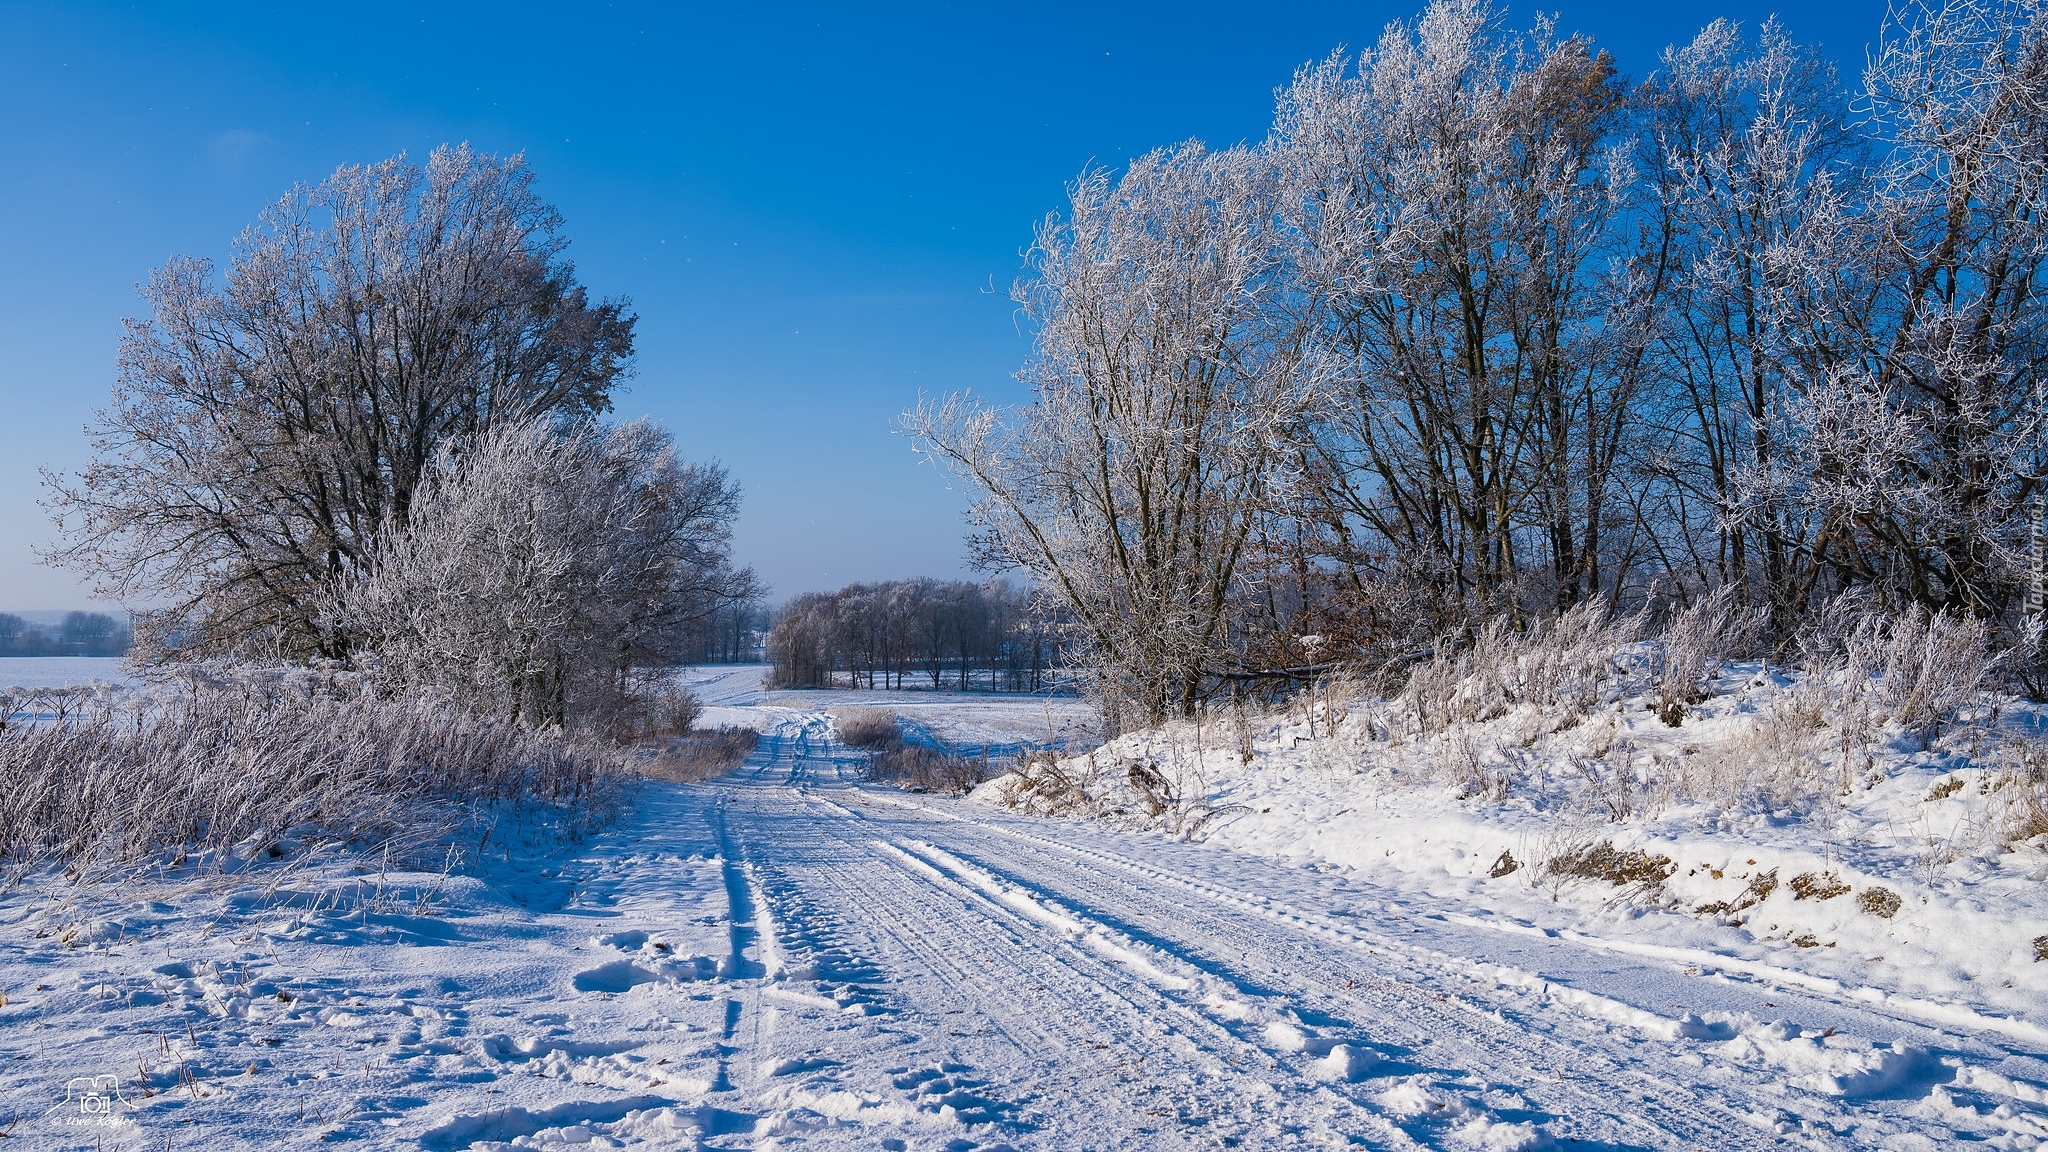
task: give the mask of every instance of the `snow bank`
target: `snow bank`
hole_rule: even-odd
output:
[[[1592,708],[1506,707],[1489,718],[1424,731],[1399,701],[1302,697],[1283,713],[1134,732],[1080,756],[1044,759],[980,787],[972,798],[983,805],[1051,816],[1088,817],[1351,873],[1439,900],[1447,911],[1534,933],[1568,932],[1613,948],[1652,952],[1677,963],[1782,981],[1884,1004],[1897,1014],[2048,1043],[2048,850],[2048,835],[2013,839],[2015,811],[2037,803],[2042,778],[2025,763],[2046,723],[2039,709],[2008,699],[1969,717],[1930,747],[1877,717],[1860,733],[1839,712],[1812,715],[1819,686],[1760,664],[1731,665],[1675,727],[1660,719],[1655,688],[1622,675]],[[1647,644],[1619,654],[1620,665],[1650,663]]]

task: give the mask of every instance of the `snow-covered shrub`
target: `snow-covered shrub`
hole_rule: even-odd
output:
[[[1844,654],[1853,685],[1868,685],[1891,722],[1919,737],[1925,747],[1963,706],[1974,700],[1998,663],[1985,622],[1940,611],[1930,615],[1916,605],[1897,615],[1865,613],[1848,633]]]
[[[880,750],[893,750],[901,747],[903,742],[895,714],[885,709],[871,708],[844,709],[835,716],[839,740],[852,746]]]
[[[1098,815],[1101,809],[1090,789],[1100,782],[1096,755],[1064,760],[1053,751],[1035,751],[1027,755],[1011,774],[998,782],[996,800],[1005,807],[1044,816]]]
[[[619,694],[613,705],[610,735],[623,742],[634,743],[665,740],[687,735],[702,712],[701,702],[691,693],[666,676],[635,676],[626,679],[627,690]]]
[[[1674,614],[1663,633],[1660,646],[1662,658],[1657,680],[1659,717],[1673,728],[1682,723],[1686,706],[1704,698],[1705,683],[1728,657],[1744,655],[1754,645],[1768,621],[1768,610],[1739,603],[1736,586],[1728,585]]]
[[[1997,837],[2005,844],[2033,842],[2048,850],[2048,744],[2036,735],[2006,742],[1994,754],[1994,762],[2000,764],[2002,770],[1985,783],[1995,800],[1993,823]]]
[[[1497,802],[1506,798],[1513,786],[1515,775],[1511,766],[1503,764],[1498,754],[1489,755],[1468,731],[1445,735],[1437,741],[1434,750],[1434,768],[1439,778],[1456,789],[1462,797],[1486,797]]]
[[[986,754],[963,755],[943,747],[906,743],[896,713],[883,708],[847,708],[833,713],[838,740],[870,753],[863,773],[868,780],[894,785],[909,790],[963,795],[996,775]]]
[[[362,677],[309,670],[234,676],[195,670],[180,683],[152,692],[108,697],[65,716],[19,720],[0,732],[0,859],[19,869],[53,861],[81,874],[151,859],[166,851],[261,858],[320,843],[387,845],[398,856],[430,851],[474,813],[510,805],[571,836],[608,817],[622,799],[629,775],[621,755],[563,738],[532,733],[500,720],[460,712],[424,698],[384,699],[363,690]]]
[[[1638,781],[1630,763],[1632,748],[1626,748],[1622,755],[1609,759],[1567,754],[1566,761],[1572,771],[1583,783],[1587,797],[1597,804],[1611,822],[1622,822],[1638,810]]]
[[[1130,735],[1081,756],[1065,757],[1050,751],[1031,752],[978,795],[985,801],[1036,815],[1098,817],[1132,828],[1155,829],[1183,839],[1198,838],[1216,817],[1242,808],[1215,804],[1202,761],[1210,751],[1230,756],[1229,746],[1206,747],[1196,725],[1173,724],[1143,735]]]
[[[1449,789],[1462,799],[1484,799],[1497,803],[1506,801],[1525,778],[1529,769],[1528,753],[1517,741],[1501,741],[1494,734],[1462,727],[1437,737],[1427,745],[1427,754],[1424,760],[1424,777]]]
[[[1699,752],[1681,755],[1659,782],[1672,799],[1708,803],[1729,810],[1773,811],[1806,809],[1832,789],[1839,791],[1841,758],[1836,758],[1837,772],[1829,773],[1830,716],[1835,703],[1834,688],[1809,676],[1772,694],[1760,713],[1730,737]]]
[[[1562,706],[1581,716],[1601,701],[1603,694],[1621,675],[1615,658],[1622,649],[1642,639],[1648,618],[1642,613],[1608,620],[1604,603],[1589,599],[1540,627],[1533,629],[1519,658],[1520,686],[1516,693],[1518,701],[1544,708]]]
[[[691,732],[703,710],[701,702],[687,690],[669,682],[656,690],[652,698],[658,733],[664,735],[680,735]]]
[[[1448,641],[1439,644],[1433,659],[1416,666],[1400,698],[1400,703],[1412,719],[1419,734],[1426,735],[1440,732],[1465,718],[1471,709],[1461,707],[1464,687],[1469,676],[1469,660],[1453,651]]]
[[[383,678],[404,690],[441,692],[461,706],[535,727],[568,726],[628,739],[647,727],[650,710],[674,712],[676,701],[649,702],[667,683],[634,670],[675,664],[693,625],[714,608],[726,591],[752,578],[729,568],[729,533],[740,497],[721,469],[682,463],[667,433],[645,422],[609,428],[588,422],[562,427],[545,420],[509,422],[442,452],[426,470],[403,522],[384,529],[369,562],[341,584],[326,611],[335,634],[352,636],[379,661]]]
[[[1730,899],[1705,902],[1693,908],[1693,912],[1698,915],[1726,917],[1737,922],[1739,915],[1769,899],[1779,886],[1778,871],[1774,868],[1754,874],[1741,893]]]
[[[1889,611],[1865,593],[1851,592],[1825,603],[1802,628],[1797,639],[1799,661],[1809,680],[1830,683],[1834,691],[1830,721],[1849,730],[1845,735],[1866,742],[1875,738],[1875,728],[1889,722],[1918,738],[1924,748],[1976,698],[2006,657],[1993,648],[1989,627],[1981,620],[1940,611],[1930,614],[1915,604],[1899,612]]]
[[[1826,674],[1840,669],[1847,641],[1861,621],[1883,611],[1872,596],[1860,589],[1853,589],[1825,601],[1809,613],[1794,637],[1797,665],[1810,676]]]
[[[1615,658],[1620,649],[1640,638],[1644,622],[1641,614],[1608,621],[1603,604],[1586,602],[1550,621],[1540,622],[1519,633],[1508,616],[1497,617],[1477,629],[1462,649],[1449,637],[1439,643],[1433,659],[1416,667],[1400,700],[1421,734],[1440,732],[1454,724],[1487,721],[1506,714],[1515,705],[1525,704],[1541,709],[1563,708],[1570,715],[1583,715],[1599,702],[1620,673]]]
[[[1229,717],[1231,733],[1241,765],[1252,765],[1256,755],[1255,740],[1249,709],[1242,695],[1233,695],[1230,700]]]
[[[966,756],[942,748],[920,745],[900,746],[876,753],[870,760],[866,772],[867,779],[893,785],[911,791],[925,791],[953,795],[964,795],[997,774],[986,755]]]

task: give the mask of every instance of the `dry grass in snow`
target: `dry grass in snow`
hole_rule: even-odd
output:
[[[614,751],[449,710],[423,699],[379,699],[358,675],[278,669],[223,675],[193,669],[177,681],[146,690],[76,688],[0,692],[0,857],[16,877],[48,864],[84,879],[202,858],[219,871],[320,846],[353,846],[397,859],[447,861],[453,835],[476,833],[479,846],[505,817],[574,839],[612,817],[631,780],[623,757]]]
[[[853,746],[881,751],[897,749],[904,745],[895,714],[885,709],[875,708],[848,708],[837,710],[833,715],[840,741]]]
[[[633,766],[644,776],[678,783],[695,783],[714,778],[739,767],[758,746],[761,733],[751,728],[727,725],[712,729],[686,732],[642,749]]]
[[[1731,659],[1756,633],[1753,615],[1709,600],[1656,640],[1643,639],[1641,621],[1604,622],[1577,613],[1527,635],[1494,624],[1463,649],[1417,667],[1403,692],[1384,698],[1345,684],[1320,685],[1273,711],[1216,707],[1206,719],[1129,734],[1081,756],[1038,756],[974,793],[984,803],[1051,816],[1091,817],[1268,854],[1330,862],[1534,923],[1574,923],[1588,932],[1825,972],[1832,978],[2017,1009],[2048,995],[2048,882],[2048,711],[1987,690],[1999,663],[1979,625],[1942,616],[1885,617],[1848,603],[1802,645],[1801,669]]]
[[[867,779],[912,791],[964,795],[996,774],[986,753],[973,756],[960,754],[943,746],[909,743],[905,738],[896,714],[884,708],[854,708],[837,709],[833,714],[835,729],[841,742],[870,752],[866,773]]]

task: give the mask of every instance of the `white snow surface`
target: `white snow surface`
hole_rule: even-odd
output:
[[[1384,801],[1379,818],[1354,821],[1338,788],[1285,787],[1284,756],[1220,787],[1262,788],[1291,822],[1225,824],[1206,843],[865,786],[824,711],[751,700],[724,700],[768,733],[743,769],[703,786],[648,783],[623,824],[592,842],[553,852],[492,846],[483,865],[458,877],[315,864],[257,867],[235,882],[174,876],[142,886],[75,890],[61,876],[33,875],[0,895],[0,1090],[22,1148],[276,1148],[342,1140],[377,1148],[671,1148],[1092,1149],[1336,1147],[1482,1149],[2037,1146],[2048,1137],[2048,1052],[2037,984],[1978,996],[1982,978],[1949,995],[1792,964],[1759,934],[1570,892],[1517,897],[1468,865],[1484,834],[1467,829],[1461,863],[1366,866],[1380,846],[1363,830],[1416,820],[1404,846],[1456,824],[1452,803],[1425,819]],[[1885,972],[1903,967],[1949,920],[1912,926],[1912,910],[1887,923]],[[1824,952],[1864,964],[1860,935]],[[1697,925],[1682,941],[1642,925]]]
[[[1687,968],[1800,987],[1878,1005],[1890,1015],[1995,1032],[2048,1049],[2048,838],[2002,844],[1991,828],[2006,782],[1993,760],[1952,747],[1927,750],[1895,731],[1879,743],[1848,792],[1809,812],[1687,802],[1637,786],[1629,816],[1614,820],[1570,761],[1588,743],[1616,747],[1641,765],[1750,752],[1738,739],[1786,691],[1788,680],[1753,664],[1734,666],[1680,728],[1667,726],[1636,697],[1598,710],[1557,739],[1532,735],[1526,716],[1512,715],[1422,739],[1389,739],[1385,701],[1368,702],[1311,725],[1303,712],[1257,718],[1252,763],[1244,764],[1229,733],[1181,725],[1129,735],[1066,763],[1124,826],[1151,823],[1126,782],[1127,764],[1149,764],[1204,800],[1212,815],[1199,832],[1210,847],[1298,862],[1429,897],[1440,915],[1523,936],[1572,938],[1605,952],[1660,958]],[[1546,860],[1600,843],[1664,860],[1672,874],[1659,885],[1630,886],[1545,872]],[[1517,757],[1527,778],[1498,799],[1444,782],[1433,764],[1449,752],[1498,764]],[[994,807],[1033,806],[1008,776],[978,788],[975,798]],[[2043,718],[2023,702],[2007,701],[2007,722],[2040,730]],[[1890,897],[1894,912],[1875,916],[1861,902],[1864,894]]]
[[[698,726],[740,725],[770,732],[776,723],[819,710],[842,714],[850,709],[875,708],[896,713],[911,739],[940,743],[957,751],[972,753],[987,749],[992,756],[1011,754],[1028,747],[1068,747],[1094,743],[1095,719],[1092,709],[1080,699],[1069,695],[936,691],[913,688],[894,690],[844,689],[771,690],[762,686],[770,665],[704,665],[682,669],[677,680],[706,706]]]
[[[137,680],[124,669],[124,658],[64,656],[23,657],[0,657],[0,690],[10,687],[43,688],[102,682],[122,686],[134,684]]]

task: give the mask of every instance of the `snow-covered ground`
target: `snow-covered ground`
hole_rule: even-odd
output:
[[[769,731],[778,720],[819,710],[839,713],[858,708],[882,708],[900,716],[911,738],[935,741],[967,754],[987,750],[994,757],[1031,747],[1069,747],[1091,741],[1097,727],[1092,709],[1073,695],[849,689],[813,690],[766,689],[762,686],[770,665],[705,665],[682,669],[678,680],[706,706],[699,726],[734,724]]]
[[[1801,803],[1772,779],[1803,761],[1825,775],[1843,755],[1831,745],[1801,748],[1781,766],[1755,734],[1795,693],[1794,681],[1754,664],[1732,666],[1679,727],[1662,723],[1645,697],[1625,694],[1556,732],[1528,708],[1427,736],[1403,735],[1397,704],[1362,700],[1311,721],[1303,707],[1254,719],[1242,745],[1227,723],[1135,733],[1065,763],[1098,814],[1124,826],[1165,824],[1133,785],[1132,764],[1160,774],[1167,790],[1200,797],[1200,837],[1216,848],[1328,865],[1393,888],[1428,893],[1449,914],[1484,918],[1515,931],[1585,936],[1601,948],[1804,985],[1887,1005],[1892,1014],[1996,1031],[2042,1046],[2048,1038],[2048,835],[2014,842],[2000,825],[2026,783],[1997,746],[2001,738],[2043,726],[2034,708],[2009,700],[1995,730],[1957,735],[1931,748],[1893,729],[1848,756],[1851,779]],[[975,795],[989,805],[1044,811],[1047,797],[1009,777],[984,785]],[[1716,774],[1748,780],[1742,787],[1685,785]],[[1549,867],[1563,857],[1588,863],[1579,870]]]
[[[1703,918],[1563,892],[1503,903],[1510,886],[1447,867],[1367,868],[1368,846],[1338,862],[1344,785],[1313,764],[1315,788],[1282,788],[1284,723],[1260,737],[1273,780],[1226,782],[1288,804],[1315,790],[1336,798],[1292,824],[1332,830],[1298,851],[1232,823],[1205,842],[866,787],[823,711],[728,701],[720,707],[761,708],[770,737],[741,771],[706,786],[648,785],[622,825],[588,845],[552,853],[496,847],[478,874],[451,878],[305,865],[229,887],[169,879],[129,890],[73,893],[60,877],[38,876],[0,896],[0,1089],[24,1147],[276,1147],[344,1140],[385,1148],[545,1147],[995,1149],[1364,1146],[1378,1148],[1928,1148],[1967,1141],[2032,1148],[2048,1135],[2048,1048],[2033,987],[1941,1000],[1791,966]],[[1652,922],[1705,933],[1651,946]],[[1896,941],[1873,973],[1902,966]]]
[[[122,657],[51,656],[47,657],[0,657],[0,689],[12,686],[32,688],[85,684],[97,681],[126,686],[135,682],[134,678],[124,671]]]

